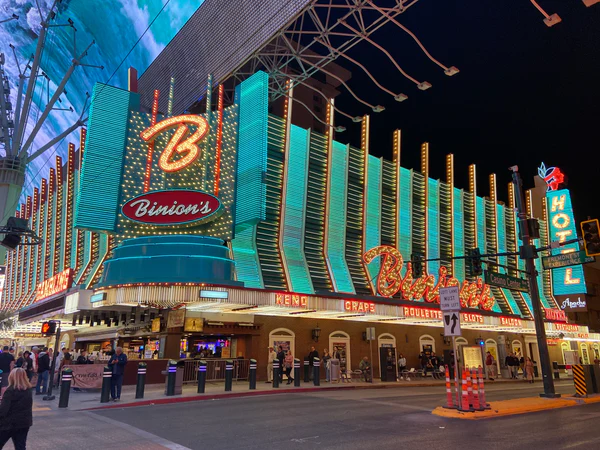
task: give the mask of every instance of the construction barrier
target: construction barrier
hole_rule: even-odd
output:
[[[467,385],[467,370],[463,370],[462,375],[462,402],[460,410],[465,411],[470,411],[470,410]]]
[[[446,387],[447,401],[447,408],[454,408],[452,390],[451,391],[450,377],[450,373],[448,365],[446,365],[445,368]]]
[[[479,397],[480,409],[482,410],[489,409],[489,405],[487,404],[485,396],[484,379],[484,375],[482,366],[478,366],[478,383]]]
[[[472,384],[473,399],[472,406],[475,410],[480,410],[479,391],[478,374],[477,369],[473,368],[471,372]]]
[[[469,367],[465,367],[465,371],[467,375],[467,387],[468,395],[469,407],[472,408],[473,402],[473,391],[472,386],[471,371]]]

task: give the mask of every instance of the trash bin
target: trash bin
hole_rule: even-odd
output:
[[[339,381],[340,377],[340,363],[339,359],[337,359],[333,358],[329,360],[330,364],[330,380],[331,382],[335,381]]]

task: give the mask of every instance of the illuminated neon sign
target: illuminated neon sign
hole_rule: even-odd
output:
[[[364,264],[368,264],[376,258],[381,256],[382,260],[376,283],[377,292],[384,297],[392,297],[400,291],[404,300],[423,300],[429,303],[439,303],[439,291],[441,287],[460,286],[460,299],[462,307],[479,308],[486,310],[491,310],[495,303],[490,287],[484,283],[481,278],[477,278],[475,282],[464,281],[461,286],[460,281],[454,277],[449,277],[447,267],[441,266],[439,270],[439,276],[437,284],[434,275],[426,274],[415,280],[412,275],[411,262],[407,263],[407,267],[404,276],[400,275],[404,264],[402,256],[398,250],[389,246],[379,246],[371,249],[363,255]]]
[[[200,150],[197,143],[205,137],[208,132],[209,128],[207,121],[202,116],[196,115],[182,115],[165,119],[146,129],[140,133],[140,137],[147,142],[154,141],[160,134],[175,128],[176,130],[163,151],[159,159],[159,168],[166,172],[177,172],[187,167],[195,161],[200,155]],[[195,126],[197,130],[187,137],[190,132],[189,125]],[[180,158],[175,159],[176,155]]]
[[[131,220],[143,223],[157,225],[176,225],[212,219],[220,209],[221,203],[219,199],[210,194],[200,191],[179,189],[179,190],[154,191],[131,198],[123,205],[122,212],[124,216]]]
[[[306,308],[308,304],[308,296],[304,295],[293,294],[289,294],[277,293],[275,296],[275,304],[279,306]]]
[[[559,190],[561,185],[565,182],[565,176],[558,167],[554,167],[546,168],[545,164],[542,162],[540,167],[538,169],[538,175],[546,182],[547,186],[547,191],[554,191]]]
[[[572,207],[570,193],[566,188],[558,191],[549,191],[546,195],[547,199],[548,217],[550,235],[550,239],[554,241],[564,242],[577,237],[577,231]],[[572,294],[586,292],[583,270],[581,265],[552,269],[552,273],[553,295]],[[567,253],[579,251],[579,245],[575,242],[561,247],[552,251],[554,254]]]
[[[69,289],[73,282],[73,268],[69,268],[45,280],[36,287],[36,297],[34,302],[38,302],[53,295],[63,292]]]
[[[351,312],[368,313],[375,313],[375,304],[371,302],[351,300],[344,300],[344,307],[345,311]]]

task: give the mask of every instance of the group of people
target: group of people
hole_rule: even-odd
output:
[[[530,383],[534,383],[534,368],[535,364],[533,360],[529,357],[524,357],[514,353],[510,353],[505,359],[505,365],[509,368],[511,375],[511,379],[518,379],[519,369],[521,369],[523,376],[523,380],[527,381]]]
[[[442,357],[438,357],[434,352],[420,352],[419,359],[423,377],[426,377],[428,372],[432,372],[432,377],[436,379],[440,377],[440,367],[443,367],[444,361]],[[406,360],[401,353],[398,363],[400,369],[400,360],[405,360],[403,361],[404,371],[406,368]]]

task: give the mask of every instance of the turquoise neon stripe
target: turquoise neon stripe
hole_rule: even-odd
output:
[[[498,242],[498,253],[507,252],[506,224],[505,215],[505,210],[504,206],[500,205],[496,205],[497,224]],[[505,266],[508,264],[506,256],[502,256],[498,258],[498,263]],[[500,273],[506,273],[506,269],[500,267]]]
[[[103,233],[99,233],[98,246],[98,257],[88,275],[87,280],[80,280],[80,284],[84,285],[86,289],[89,288],[93,280],[93,278],[103,261],[103,259],[107,251],[108,243],[108,235]],[[89,232],[85,234],[90,234]]]
[[[427,222],[428,226],[426,243],[427,247],[427,259],[440,258],[440,239],[439,216],[439,182],[436,180],[428,179],[428,199]],[[428,273],[437,277],[441,265],[440,261],[431,261],[427,263]]]
[[[240,227],[236,227],[235,239],[231,240],[234,257],[236,264],[237,280],[243,282],[246,287],[264,289],[264,285],[258,257],[258,252],[256,246],[256,225],[252,225],[244,228]]]
[[[236,95],[239,99],[239,126],[237,172],[237,187],[235,207],[236,208],[235,217],[236,225],[246,222],[254,222],[266,220],[266,190],[265,175],[267,170],[268,102],[268,74],[259,71],[236,87]]]
[[[533,311],[532,302],[529,293],[523,292],[521,292],[522,295],[530,311]]]
[[[453,234],[454,256],[465,256],[464,233],[464,202],[463,198],[464,192],[460,189],[454,187],[454,232]],[[455,272],[453,275],[459,280],[463,280],[466,278],[465,261],[464,259],[458,259],[454,261]]]
[[[332,146],[331,182],[328,196],[329,202],[329,223],[326,252],[332,275],[334,279],[337,292],[356,293],[345,258],[347,200],[348,180],[348,147],[334,140]]]
[[[501,289],[504,294],[513,312],[513,314],[517,314],[522,316],[522,313],[515,299],[514,298],[512,291],[508,289]]]
[[[400,171],[398,216],[399,224],[399,232],[397,248],[402,255],[404,261],[409,261],[412,250],[412,171],[401,167]]]
[[[290,141],[288,157],[286,194],[284,221],[282,233],[283,237],[283,255],[290,279],[290,287],[293,292],[312,294],[314,290],[304,252],[306,196],[308,173],[308,131],[292,124],[290,132]]]
[[[381,242],[381,196],[382,174],[382,160],[369,154],[368,161],[367,197],[366,200],[366,222],[365,245],[366,250],[379,246]],[[370,263],[368,268],[371,281],[376,278],[379,272],[380,266],[380,258],[378,258]]]

